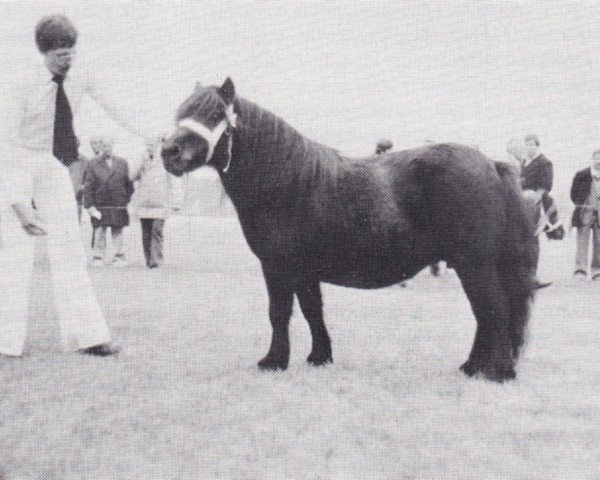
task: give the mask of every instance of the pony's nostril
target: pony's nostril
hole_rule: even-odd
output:
[[[171,144],[173,145],[163,146],[161,153],[163,159],[168,159],[176,157],[180,154],[180,147],[175,144]]]

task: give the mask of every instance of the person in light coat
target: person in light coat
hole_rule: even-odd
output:
[[[146,263],[149,268],[155,268],[161,265],[163,261],[163,234],[165,221],[172,209],[176,208],[173,204],[173,180],[171,175],[166,172],[159,154],[161,139],[157,139],[146,143],[146,148],[141,165],[132,179],[138,182],[136,190],[136,214],[141,222],[143,247]]]

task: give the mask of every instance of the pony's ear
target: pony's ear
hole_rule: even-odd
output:
[[[203,88],[201,83],[199,82],[201,81],[197,81],[195,85],[195,90],[199,90]]]
[[[235,87],[233,82],[228,76],[223,85],[218,89],[218,93],[227,105],[232,104],[235,97]]]

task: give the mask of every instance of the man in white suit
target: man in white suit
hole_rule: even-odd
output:
[[[110,334],[87,272],[85,254],[80,235],[76,203],[68,166],[77,159],[77,143],[73,127],[73,115],[77,110],[84,94],[89,95],[105,108],[111,117],[132,132],[142,136],[125,121],[102,93],[100,86],[73,67],[77,31],[69,19],[59,14],[40,19],[35,32],[35,39],[44,61],[34,70],[25,72],[23,78],[13,78],[12,102],[2,116],[5,127],[1,140],[0,165],[0,180],[4,195],[3,209],[1,213],[2,245],[0,249],[0,355],[19,356],[23,353],[27,320],[28,288],[33,261],[33,244],[29,234],[47,234],[54,297],[64,350],[103,356],[116,354],[120,349],[110,342]],[[37,218],[30,209],[32,198],[35,202]]]

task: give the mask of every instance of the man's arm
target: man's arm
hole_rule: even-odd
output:
[[[149,158],[147,153],[144,153],[142,160],[139,166],[133,170],[132,169],[131,180],[134,182],[140,180],[143,175],[144,174],[147,167],[148,161],[149,163]]]
[[[5,205],[11,206],[20,222],[23,228],[28,234],[37,236],[46,234],[46,230],[43,222],[37,215],[32,206],[32,183],[28,170],[24,168],[22,157],[23,153],[15,147],[9,147],[7,146],[2,149],[2,158],[0,158],[0,193],[4,198]]]
[[[30,236],[42,236],[47,234],[44,223],[33,208],[31,203],[16,203],[12,205],[13,209],[23,228]]]
[[[134,121],[123,114],[114,101],[113,96],[106,91],[106,88],[101,85],[99,81],[89,76],[86,80],[86,93],[98,104],[103,108],[109,117],[126,130],[134,135],[145,139],[148,136],[136,125]]]
[[[23,87],[22,83],[16,83],[5,89],[2,101],[2,122],[0,122],[0,142],[11,145],[18,144],[20,126],[25,113],[25,99]]]

